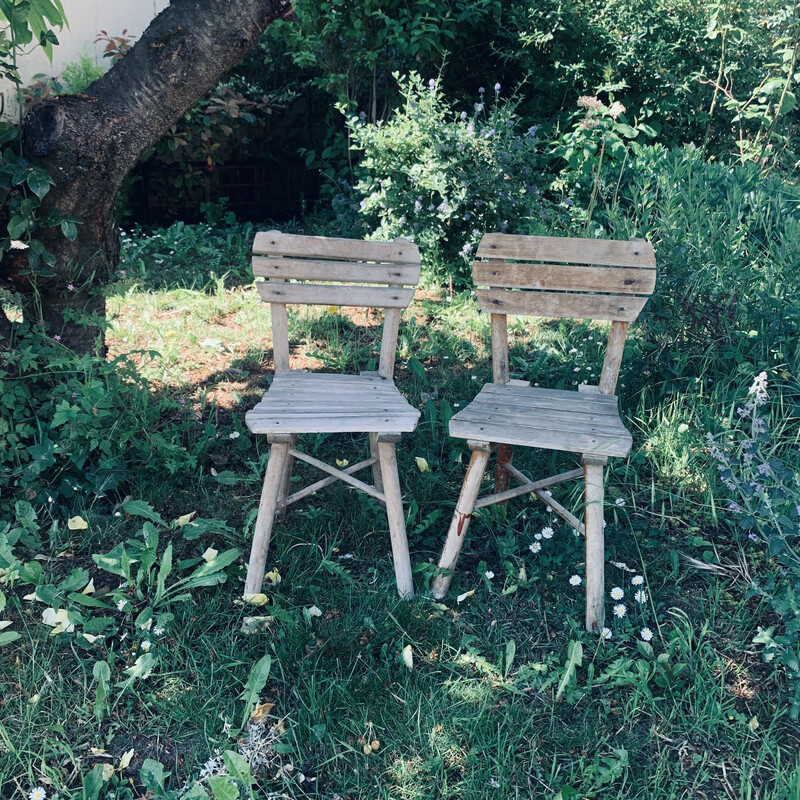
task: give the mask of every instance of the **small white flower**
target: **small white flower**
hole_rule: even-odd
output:
[[[582,579],[579,575],[575,574],[577,575],[572,575],[569,580],[569,583],[573,586],[577,586],[581,584],[582,583]]]
[[[47,795],[45,790],[42,786],[38,786],[31,789],[28,796],[30,800],[46,800]]]
[[[542,538],[542,533],[540,532],[538,532],[534,534],[534,539],[539,540],[543,539]]]
[[[641,639],[647,642],[651,641],[653,638],[653,633],[649,627],[644,627],[640,632]]]
[[[626,615],[627,611],[625,604],[618,604],[613,607],[613,615],[619,618],[623,618]]]
[[[615,501],[615,505],[618,507],[623,507],[625,506],[625,502],[623,498],[617,498]]]
[[[644,584],[644,579],[642,575],[635,575],[631,580],[632,585],[636,586],[640,586]]]
[[[541,551],[542,545],[540,541],[535,541],[529,545],[529,550],[533,553],[537,553]]]
[[[151,677],[152,671],[150,670],[148,670],[141,676],[143,680],[148,678]]]
[[[642,604],[646,603],[648,598],[647,593],[643,590],[639,590],[635,593],[634,598],[638,603]]]
[[[145,652],[149,652],[150,648],[151,648],[152,644],[149,640],[143,640],[140,645],[141,649]]]
[[[611,589],[610,594],[611,598],[615,600],[621,600],[624,596],[624,591],[619,587],[615,587]]]
[[[484,574],[487,579],[491,580],[495,577],[495,573],[491,570],[487,570]]]
[[[321,617],[322,613],[320,609],[315,605],[308,608],[308,613],[310,617]]]
[[[492,777],[488,780],[488,784],[489,788],[493,789],[497,789],[501,788],[501,783],[496,778]]]
[[[234,431],[229,434],[229,438],[231,439],[235,439],[239,438],[240,434],[238,431]]]
[[[124,598],[122,598],[117,602],[116,607],[118,611],[123,611],[126,606],[128,601]]]
[[[602,639],[606,640],[610,640],[613,636],[612,630],[607,627],[603,627],[601,633]]]
[[[163,636],[166,630],[162,627],[155,627],[153,630],[153,634],[156,636]]]
[[[548,527],[543,528],[541,532],[542,538],[549,539],[553,537],[554,532],[552,527],[546,526]]]

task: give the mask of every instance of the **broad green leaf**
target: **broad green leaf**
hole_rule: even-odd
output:
[[[165,582],[171,571],[172,567],[172,554],[173,550],[171,542],[166,548],[158,571],[156,593],[154,600],[154,605],[159,603],[163,598],[165,594]]]
[[[230,776],[247,788],[254,782],[248,762],[240,755],[234,751],[228,750],[223,753],[223,761],[227,769]]]
[[[582,644],[578,641],[570,641],[568,649],[568,653],[563,675],[559,683],[555,699],[559,700],[570,681],[574,676],[577,667],[581,666],[582,662]]]
[[[82,800],[97,800],[103,785],[103,764],[98,764],[89,772],[83,777],[82,784]]]
[[[153,508],[150,504],[140,500],[133,500],[123,504],[123,510],[129,514],[146,518],[160,525],[166,526],[166,523],[163,519]]]
[[[239,791],[235,784],[226,776],[217,775],[209,777],[208,782],[215,800],[239,800]]]
[[[271,656],[265,655],[257,662],[253,666],[248,677],[245,688],[240,697],[245,703],[244,714],[243,712],[241,727],[243,729],[247,722],[253,709],[260,698],[260,694],[267,682],[271,668]]]
[[[27,179],[27,185],[40,199],[44,197],[49,190],[50,186],[55,183],[49,174],[45,170],[38,167],[33,167],[29,173]]]
[[[514,661],[516,650],[516,643],[513,639],[508,641],[506,645],[505,654],[504,677],[508,676]]]
[[[109,684],[111,673],[109,665],[104,661],[97,661],[93,667],[93,676],[97,684],[95,695],[94,708],[94,712],[97,722],[101,722],[104,716],[108,696]]]
[[[21,634],[17,632],[13,631],[5,631],[0,633],[0,647],[5,646],[14,642],[21,638]]]
[[[165,774],[163,766],[160,762],[148,758],[144,760],[140,772],[140,779],[143,785],[150,791],[159,796],[164,795],[166,791],[165,782],[167,773]]]
[[[62,233],[70,242],[74,241],[77,236],[77,225],[71,220],[63,220],[60,225]]]

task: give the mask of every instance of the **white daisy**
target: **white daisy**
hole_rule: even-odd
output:
[[[28,796],[30,800],[45,800],[47,796],[45,789],[40,786],[38,786],[31,789]]]
[[[639,590],[635,593],[634,598],[638,603],[642,604],[646,603],[648,598],[647,593],[643,590]]]
[[[118,611],[123,611],[128,602],[124,597],[117,602],[116,607]]]
[[[625,502],[623,498],[617,498],[615,501],[615,505],[618,507],[622,507],[625,506]]]
[[[642,575],[635,575],[631,580],[632,585],[637,586],[643,585],[644,581],[644,579]]]
[[[140,645],[141,649],[145,652],[149,652],[150,648],[151,648],[152,644],[149,640],[143,640]]]
[[[643,627],[640,632],[640,635],[643,640],[647,642],[651,641],[653,637],[653,632],[647,627]]]
[[[621,600],[624,596],[624,591],[619,587],[615,587],[611,589],[610,594],[611,598],[615,600]]]
[[[486,575],[485,576],[488,580],[492,580],[495,576],[495,574],[492,570],[487,570],[484,574]]]
[[[548,539],[552,538],[554,533],[553,528],[549,526],[542,529],[541,534],[543,538]]]
[[[603,627],[601,633],[602,639],[606,640],[610,640],[613,636],[612,630],[607,627]]]
[[[577,574],[570,577],[569,582],[572,586],[577,586],[581,584],[582,582],[582,578],[578,575]]]
[[[229,439],[234,439],[239,438],[240,434],[238,431],[234,431],[229,434]]]
[[[153,630],[153,634],[157,636],[163,636],[166,630],[162,627],[155,627]]]
[[[613,607],[613,615],[619,618],[623,618],[626,615],[627,611],[625,604],[618,604]]]
[[[529,550],[533,553],[537,553],[541,551],[542,545],[540,541],[535,541],[529,545]]]

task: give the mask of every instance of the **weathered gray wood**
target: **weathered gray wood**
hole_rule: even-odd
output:
[[[569,524],[581,535],[585,535],[585,525],[579,519],[553,498],[541,490],[535,490],[534,494],[556,513]]]
[[[509,380],[507,326],[507,316],[503,314],[491,314],[491,336],[493,380],[497,384],[506,384]]]
[[[264,277],[271,280],[282,279],[309,280],[339,283],[405,285],[416,285],[420,275],[420,268],[418,264],[369,264],[353,261],[327,261],[295,258],[255,257],[251,260],[254,277]]]
[[[459,423],[482,423],[488,420],[499,425],[519,425],[527,429],[540,430],[547,430],[567,436],[573,432],[590,433],[597,436],[615,438],[627,431],[618,418],[604,417],[588,414],[572,413],[568,410],[556,411],[541,408],[520,412],[517,408],[482,403],[476,404],[467,407],[456,416]]]
[[[262,299],[267,302],[286,304],[299,304],[337,306],[394,308],[406,308],[414,296],[414,289],[391,287],[375,287],[288,283],[267,281],[257,283],[256,287]]]
[[[628,329],[628,323],[614,321],[611,325],[606,352],[599,385],[599,392],[608,395],[613,395],[615,391],[624,351],[624,347]]]
[[[398,594],[402,599],[411,600],[414,595],[412,574],[406,534],[405,519],[394,442],[379,441],[377,445],[379,454],[387,514]]]
[[[384,492],[377,437],[374,433],[370,433],[368,437],[369,439],[370,453],[373,460],[373,483],[376,489],[380,492]]]
[[[435,599],[442,599],[446,594],[452,579],[452,572],[455,568],[473,512],[490,453],[488,446],[487,449],[473,449],[468,468],[449,528],[443,550],[437,568],[451,574],[438,574],[434,579],[432,586],[432,593]]]
[[[534,492],[537,489],[543,489],[566,481],[583,477],[584,472],[582,468],[560,474],[536,481],[531,481],[522,473],[508,465],[507,470],[520,480],[524,480],[522,485],[508,489],[502,492],[492,494],[478,499],[475,505],[476,510],[500,502],[504,502],[513,498]]]
[[[287,506],[292,504],[323,489],[339,480],[339,476],[330,476],[314,483],[296,492],[287,498],[285,502]],[[376,458],[370,458],[342,469],[342,471],[350,475],[357,473],[361,470],[374,465],[377,460]]]
[[[384,495],[371,486],[355,478],[349,473],[328,464],[296,449],[291,449],[291,455],[295,458],[301,460],[325,472],[371,496],[380,501],[385,501]]]
[[[290,448],[290,444],[276,443],[271,445],[268,463],[260,500],[249,560],[244,592],[245,598],[261,592],[266,561],[279,494]]]
[[[419,254],[418,247],[407,240],[399,239],[392,242],[382,242],[329,237],[307,236],[281,233],[277,231],[258,232],[254,238],[253,254],[266,256],[283,255],[327,259],[341,259],[351,261],[366,261],[402,264],[419,264]]]
[[[571,264],[584,264],[626,267],[627,266],[656,269],[655,257],[652,245],[645,241],[636,239],[627,241],[515,235],[494,233],[487,233],[482,238],[476,253],[478,258],[527,260]]]
[[[272,335],[273,341],[273,356],[275,373],[288,371],[290,368],[290,356],[288,336],[288,322],[286,305],[279,303],[272,303],[271,308]]]
[[[401,315],[400,309],[396,308],[386,309],[382,334],[379,364],[379,373],[380,377],[391,380],[393,377]]]
[[[281,478],[281,484],[278,498],[276,514],[282,515],[287,505],[293,464],[293,458],[291,454],[291,448],[294,448],[296,444],[296,436],[292,435],[289,442],[290,448]]]
[[[476,289],[476,295],[481,309],[492,314],[515,314],[553,318],[634,321],[649,298],[630,295],[613,295],[566,293],[554,293],[541,291],[522,291],[506,289]]]
[[[586,612],[586,631],[600,633],[604,624],[604,550],[603,507],[604,497],[603,474],[603,462],[584,455],[585,485],[585,512]]]
[[[619,268],[613,267],[595,267],[533,263],[502,263],[493,262],[475,262],[473,266],[473,279],[476,286],[483,286],[547,290],[634,294],[651,294],[655,286],[656,274],[654,269]]]

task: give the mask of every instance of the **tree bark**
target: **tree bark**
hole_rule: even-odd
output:
[[[120,246],[113,213],[116,196],[124,178],[146,151],[253,46],[271,21],[291,14],[291,0],[174,0],[156,17],[133,48],[83,94],[42,102],[31,108],[24,121],[24,145],[26,156],[44,166],[56,182],[44,199],[42,215],[52,208],[76,220],[78,232],[74,241],[68,241],[58,228],[39,229],[38,238],[56,257],[55,278],[37,278],[35,290],[23,294],[24,318],[39,321],[51,335],[79,352],[91,352],[98,344],[103,349],[104,286],[112,277],[119,262]]]

